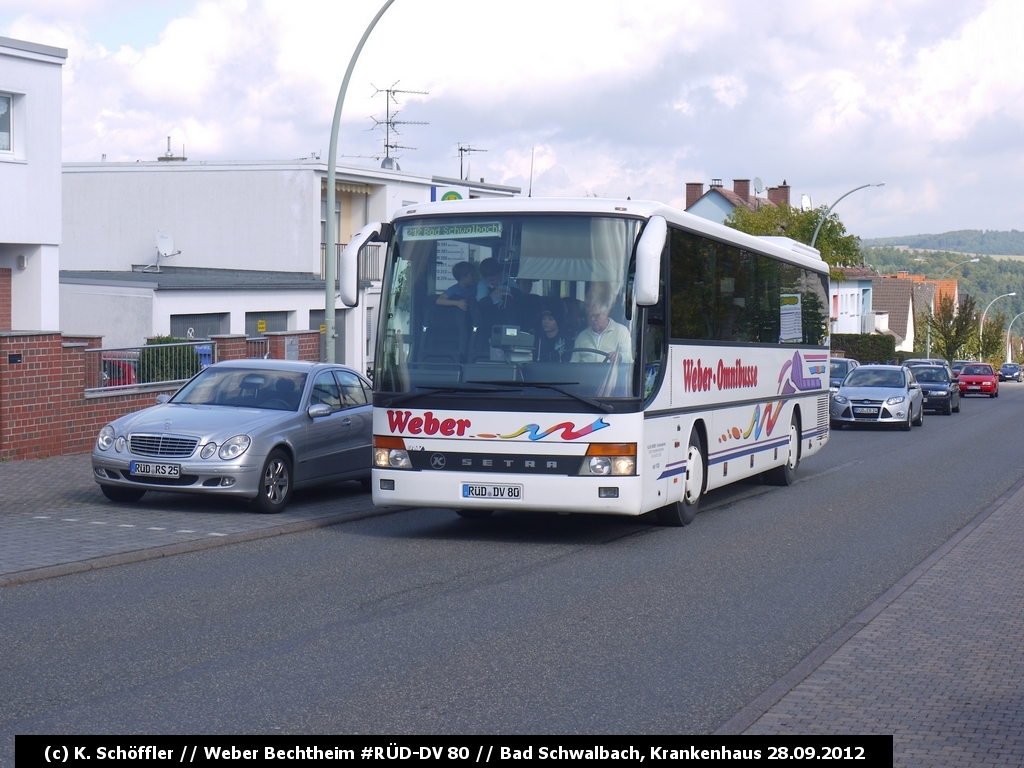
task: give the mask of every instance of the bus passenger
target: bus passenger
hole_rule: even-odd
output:
[[[566,362],[566,353],[572,348],[571,337],[563,333],[560,329],[558,320],[552,310],[544,309],[541,313],[541,327],[542,331],[537,338],[537,352],[536,361],[541,362]]]
[[[610,307],[605,299],[590,295],[586,302],[587,318],[590,326],[579,333],[574,344],[576,351],[572,354],[571,362],[591,362],[632,363],[631,339],[627,328],[611,319],[608,315]]]
[[[462,261],[452,266],[452,275],[457,280],[456,284],[451,286],[437,298],[436,304],[442,306],[456,306],[464,311],[468,310],[470,301],[474,300],[476,295],[476,278],[474,265],[468,261]]]

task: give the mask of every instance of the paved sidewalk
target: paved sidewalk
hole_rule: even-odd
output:
[[[793,670],[724,725],[716,733],[787,734],[894,734],[894,764],[902,766],[1024,765],[1024,481],[1013,488]]]
[[[201,496],[150,492],[138,503],[116,504],[106,500],[93,480],[89,453],[0,464],[0,587],[104,567],[314,528],[392,511],[375,508],[369,495],[355,481],[297,492],[287,510],[277,515],[258,515],[245,502]]]

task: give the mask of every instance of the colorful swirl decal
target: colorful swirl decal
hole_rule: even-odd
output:
[[[476,437],[487,438],[513,439],[527,433],[531,441],[541,440],[560,430],[562,440],[574,440],[610,426],[603,418],[598,418],[595,422],[582,428],[577,431],[573,422],[564,422],[553,426],[542,432],[539,425],[533,424],[525,425],[513,433],[505,435],[487,434],[480,434]]]

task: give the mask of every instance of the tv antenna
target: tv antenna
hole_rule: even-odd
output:
[[[460,174],[459,176],[460,180],[465,180],[466,176],[463,170],[463,161],[464,155],[479,152],[486,152],[489,150],[474,148],[467,144],[464,146],[461,142],[457,143],[460,162]]]
[[[391,150],[408,149],[416,149],[412,147],[404,146],[393,142],[391,138],[392,133],[397,136],[401,134],[396,126],[403,125],[428,125],[427,121],[418,121],[396,120],[400,110],[391,111],[391,104],[399,105],[395,94],[409,94],[428,95],[429,92],[401,89],[397,89],[398,80],[389,88],[381,89],[374,86],[375,90],[373,97],[384,92],[386,105],[386,119],[382,121],[375,117],[370,117],[374,122],[374,128],[384,127],[386,136],[385,141],[385,156],[381,167],[399,170],[398,164],[390,155]]]

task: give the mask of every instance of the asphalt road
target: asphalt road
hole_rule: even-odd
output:
[[[999,399],[968,398],[959,415],[926,415],[925,425],[910,432],[855,430],[835,431],[825,452],[803,463],[797,484],[785,489],[743,483],[712,495],[692,526],[669,530],[629,519],[502,514],[486,521],[466,521],[445,510],[411,510],[300,533],[0,589],[0,761],[10,756],[14,733],[104,732],[109,733],[707,733],[721,724],[850,619],[1024,475],[1014,424],[1024,423],[1024,385],[1005,383]]]

